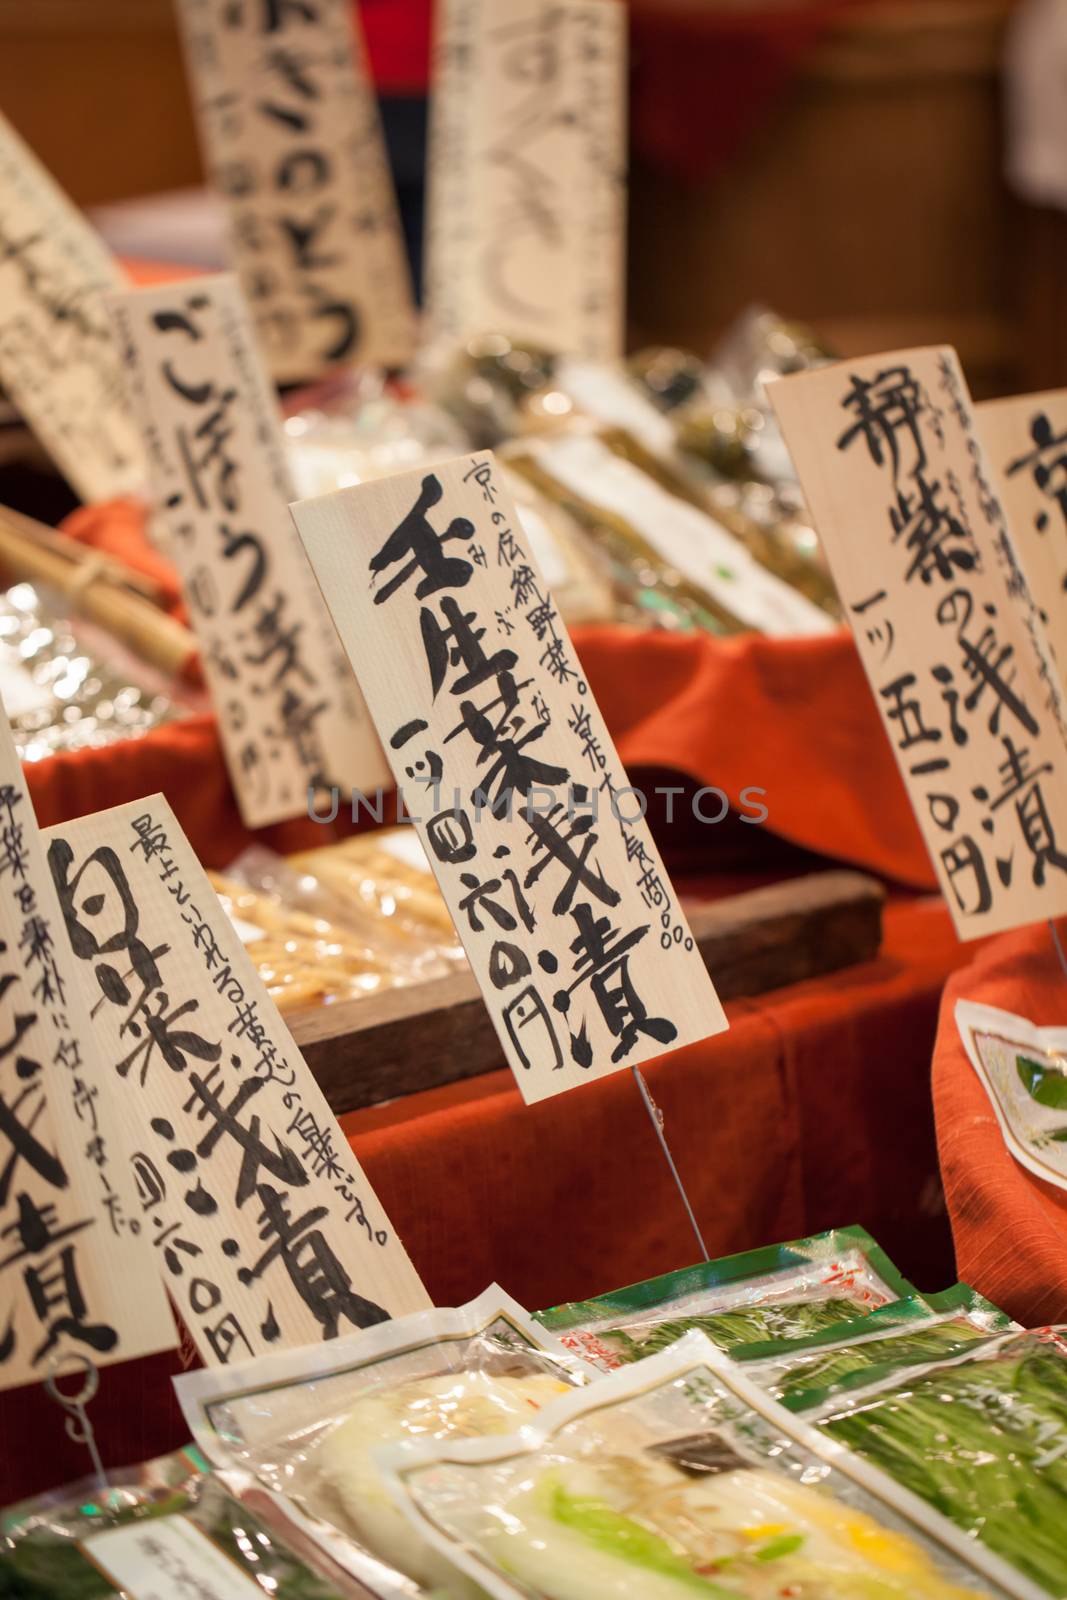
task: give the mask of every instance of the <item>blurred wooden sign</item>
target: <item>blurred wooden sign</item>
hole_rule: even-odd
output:
[[[1059,687],[1049,645],[1014,549],[954,350],[940,346],[847,361],[767,386],[801,481],[921,829],[960,937],[968,940],[1067,912],[1067,742]]]
[[[83,1356],[100,1366],[174,1347],[179,1340],[140,1213],[118,1107],[77,979],[76,966],[7,718],[0,705],[0,1390],[48,1378],[51,1361]]]
[[[138,433],[127,411],[120,363],[103,300],[106,292],[126,285],[120,269],[101,240],[9,124],[0,115],[0,384],[79,497],[89,503],[142,489],[145,467]]]
[[[610,361],[623,353],[626,128],[626,10],[619,0],[441,0],[437,13],[428,168],[427,297],[431,336],[453,343],[478,334],[497,334],[569,354]]]
[[[112,296],[110,302],[126,366],[131,405],[143,429],[155,499],[168,529],[170,553],[182,577],[183,591],[218,718],[220,737],[243,820],[250,829],[307,813],[310,794],[335,784],[372,790],[389,782],[389,766],[289,515],[292,492],[275,395],[262,365],[246,303],[234,277],[224,274]]]
[[[489,453],[375,481],[293,506],[294,518],[360,683],[525,1101],[537,1101],[723,1030],[727,1021],[646,824],[643,797],[631,788],[548,589],[526,545],[516,511]]]
[[[980,403],[975,409],[978,430],[996,475],[996,482],[1031,590],[1040,608],[1050,644],[1059,665],[1061,685],[1067,672],[1067,389]]]
[[[251,307],[272,376],[281,384],[316,379],[328,368],[358,363],[398,366],[414,352],[415,316],[409,271],[390,169],[355,5],[341,0],[176,0],[206,164],[228,210],[231,258]]]
[[[77,966],[76,978],[138,1153],[134,1158],[142,1221],[165,1281],[206,1365],[218,1365],[287,1345],[310,1343],[429,1306],[418,1277],[165,800],[158,795],[47,830],[48,858]]]

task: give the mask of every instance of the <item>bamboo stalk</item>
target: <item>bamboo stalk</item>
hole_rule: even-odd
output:
[[[26,529],[29,519],[0,506],[0,563],[13,578],[45,583],[66,595],[77,609],[147,661],[164,672],[199,682],[196,640],[189,630],[141,596],[124,587],[110,574],[107,559],[94,571],[93,563],[61,552],[65,536],[46,530],[52,537],[46,542]]]
[[[17,531],[21,531],[31,540],[78,564],[84,565],[93,564],[113,583],[132,590],[158,605],[163,600],[163,591],[160,585],[146,575],[140,573],[112,554],[95,549],[11,507],[2,507],[4,519]]]

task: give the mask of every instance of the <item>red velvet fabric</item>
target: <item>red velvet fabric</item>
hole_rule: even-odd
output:
[[[953,1016],[956,1000],[962,998],[1010,1011],[1042,1026],[1063,1025],[1067,1004],[1067,983],[1056,957],[1049,929],[1042,924],[1000,937],[981,948],[976,957],[952,977],[942,1001],[933,1072],[935,1114],[940,1161],[961,1277],[1029,1327],[1067,1321],[1067,1194],[1028,1171],[1009,1153],[988,1095],[968,1059]]]
[[[929,1100],[928,1067],[944,979],[963,956],[941,902],[926,897],[889,905],[883,951],[877,961],[728,1007],[730,1032],[661,1059],[646,1071],[712,1256],[851,1222],[863,1222],[921,1287],[942,1288],[954,1275],[936,1178],[937,1159]],[[509,1073],[503,1072],[345,1117],[344,1130],[437,1304],[458,1304],[496,1280],[531,1308],[598,1293],[691,1262],[696,1248],[632,1080],[624,1072],[535,1107],[524,1107]],[[119,1466],[176,1447],[186,1438],[168,1381],[179,1360],[168,1354],[106,1372],[91,1412],[104,1461]],[[62,1420],[37,1387],[0,1394],[0,1504],[82,1473],[85,1455],[63,1435]]]

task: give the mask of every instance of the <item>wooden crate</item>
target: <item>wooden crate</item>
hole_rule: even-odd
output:
[[[288,1018],[290,1030],[334,1111],[339,1114],[487,1073],[502,1066],[503,1054],[471,973],[461,972],[410,987],[323,1007]],[[884,892],[878,881],[850,870],[818,873],[686,909],[695,938],[722,999],[754,995],[872,959],[880,949]]]

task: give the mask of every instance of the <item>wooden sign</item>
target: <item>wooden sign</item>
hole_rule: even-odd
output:
[[[293,506],[294,518],[392,763],[406,806],[419,832],[524,1099],[537,1101],[722,1030],[726,1019],[646,825],[642,795],[626,784],[625,773],[490,453],[372,482]]]
[[[569,354],[605,361],[621,357],[623,341],[626,124],[626,10],[619,0],[440,0],[437,12],[428,172],[427,297],[431,332],[450,343],[478,334],[497,333]]]
[[[350,0],[177,0],[206,165],[228,209],[231,259],[249,301],[273,377],[281,384],[314,379],[331,367],[361,364],[402,365],[414,354],[415,316],[409,270],[393,184],[356,9]]]
[[[288,513],[291,487],[275,395],[261,364],[248,311],[235,278],[226,274],[117,295],[110,301],[121,342],[133,410],[142,424],[156,502],[167,527],[169,552],[178,570],[218,718],[221,740],[243,820],[250,829],[307,812],[309,792],[340,783],[372,791],[389,781],[389,767]]]
[[[902,351],[848,362],[772,383],[767,388],[825,549],[886,729],[960,938],[971,939],[1067,912],[1067,749],[1060,698],[1049,648],[1012,544],[955,352],[944,347]]]
[[[81,1355],[99,1366],[174,1347],[178,1336],[136,1202],[129,1160],[99,1044],[90,1025],[42,843],[6,717],[0,705],[0,1390],[48,1378],[51,1362]]]
[[[997,486],[1030,589],[1040,609],[1050,645],[1058,663],[1061,683],[1067,670],[1067,389],[980,403],[975,409],[977,429],[996,476]]]
[[[120,363],[103,300],[107,291],[124,286],[123,274],[101,240],[9,124],[0,115],[0,384],[78,495],[87,503],[142,489],[144,465],[138,433],[127,412]]]
[[[76,977],[137,1153],[134,1159],[142,1222],[163,1276],[205,1363],[222,1365],[263,1351],[329,1338],[430,1304],[413,1267],[263,986],[166,801],[158,795],[47,830],[48,858],[78,970]]]

